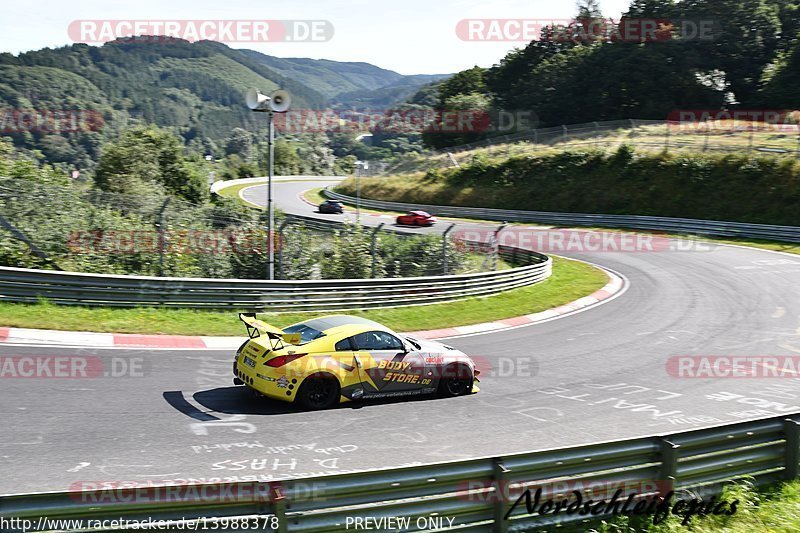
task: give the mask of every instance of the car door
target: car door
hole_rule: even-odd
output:
[[[335,353],[331,355],[331,360],[335,367],[335,372],[339,377],[341,385],[341,394],[347,398],[354,400],[363,396],[364,392],[359,365],[360,361],[356,352],[352,337],[348,337],[335,342]]]
[[[377,330],[357,334],[351,338],[358,358],[360,375],[365,397],[374,396],[397,396],[424,392],[430,385],[430,379],[426,375],[424,358],[417,351],[410,351],[406,343],[393,334]]]

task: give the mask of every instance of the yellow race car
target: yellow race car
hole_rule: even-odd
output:
[[[258,320],[255,314],[242,313],[238,316],[246,325],[249,338],[238,350],[233,364],[234,384],[245,385],[260,394],[275,399],[297,403],[307,409],[322,409],[350,400],[434,394],[451,397],[477,392],[475,384],[479,373],[470,357],[455,348],[433,341],[425,341],[401,335],[374,321],[359,317],[334,315],[309,320],[281,329]]]

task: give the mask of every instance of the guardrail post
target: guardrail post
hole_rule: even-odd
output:
[[[507,502],[505,497],[507,493],[506,478],[505,474],[511,471],[504,466],[501,458],[492,458],[493,471],[492,476],[495,491],[494,508],[494,521],[492,529],[493,533],[508,533],[508,522],[505,517]]]
[[[373,231],[371,236],[371,240],[370,253],[372,258],[371,271],[371,278],[376,278],[376,261],[377,263],[376,246],[377,234],[380,229],[384,226],[384,223],[380,223]]]
[[[665,134],[665,151],[669,151],[670,131],[670,125],[669,121],[665,121],[665,129],[666,127]]]
[[[664,484],[665,490],[665,494],[674,490],[677,476],[678,457],[680,445],[674,443],[663,437],[659,439],[661,462],[660,479]]]
[[[447,245],[448,239],[448,235],[453,228],[457,224],[453,223],[443,232],[442,237],[442,255],[443,271],[443,275],[447,275],[448,267]]]
[[[785,436],[786,445],[785,458],[785,467],[784,478],[787,480],[792,480],[796,478],[800,475],[800,469],[798,465],[800,462],[800,422],[792,419],[785,419],[783,423],[783,428]]]
[[[566,125],[562,125],[563,135],[563,141],[566,143],[568,140],[568,129]]]
[[[279,533],[288,533],[288,525],[286,519],[286,510],[287,504],[285,496],[283,492],[283,485],[279,483],[275,484],[270,483],[270,499],[273,505],[274,516],[277,518],[277,529],[273,529]]]

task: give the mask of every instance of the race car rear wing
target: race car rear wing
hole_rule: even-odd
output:
[[[269,338],[279,340],[287,344],[299,344],[301,341],[301,335],[298,333],[284,333],[281,329],[257,319],[255,313],[240,313],[239,318],[245,325],[247,329],[248,335],[251,339],[259,337],[263,334]]]

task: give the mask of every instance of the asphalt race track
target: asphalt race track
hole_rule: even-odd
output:
[[[300,412],[287,405],[251,397],[242,387],[231,386],[231,351],[79,349],[0,346],[0,355],[81,355],[121,377],[103,376],[92,379],[2,379],[0,396],[3,425],[0,441],[1,493],[92,487],[96,483],[275,479],[486,456],[682,430],[800,411],[800,380],[796,378],[750,379],[698,379],[670,377],[666,369],[667,358],[677,355],[800,355],[800,257],[736,247],[710,245],[701,249],[636,253],[602,252],[573,255],[615,270],[628,280],[627,292],[603,305],[561,319],[500,332],[455,338],[447,342],[480,359],[483,370],[481,392],[469,397],[343,406],[326,412]],[[288,212],[341,220],[343,215],[320,215],[297,198],[298,193],[319,184],[304,182],[275,185],[279,206]],[[263,203],[263,186],[245,191],[251,201]],[[363,222],[372,225],[393,220],[363,216]],[[441,231],[445,223],[431,229],[407,229],[414,232]]]

